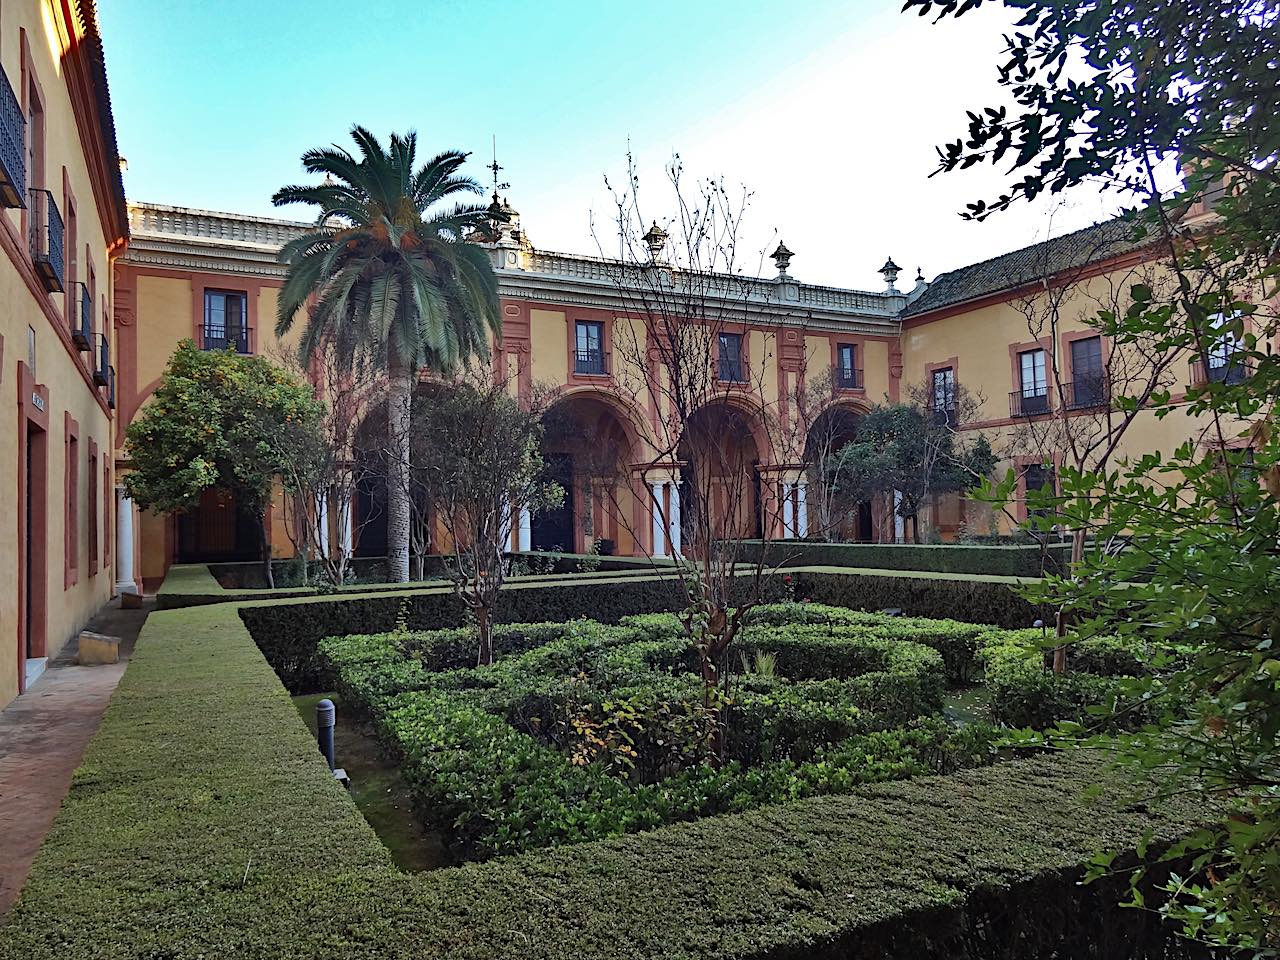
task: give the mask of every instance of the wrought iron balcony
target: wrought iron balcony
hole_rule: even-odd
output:
[[[1205,373],[1205,366],[1202,360],[1195,358],[1189,362],[1191,387],[1199,387],[1211,382],[1236,384],[1248,379],[1252,372],[1250,365],[1245,358],[1225,357],[1211,357],[1207,377]]]
[[[581,350],[575,351],[574,369],[576,374],[583,375],[602,376],[610,374],[609,354],[599,349],[595,350]]]
[[[1030,417],[1048,413],[1050,409],[1049,396],[1047,388],[1041,388],[1037,390],[1017,390],[1010,393],[1010,403],[1011,417]]]
[[[107,400],[108,408],[115,409],[116,405],[116,369],[111,365],[108,369]]]
[[[1063,384],[1062,388],[1067,408],[1076,411],[1108,407],[1111,400],[1109,379],[1103,374],[1080,376],[1075,381]]]
[[[29,192],[30,202],[28,218],[29,246],[33,264],[46,290],[50,292],[62,292],[64,288],[64,228],[62,216],[50,191],[33,187]]]
[[[251,330],[245,326],[227,328],[222,325],[206,322],[203,333],[203,350],[222,350],[231,349],[240,354],[248,354],[252,353]]]
[[[25,206],[26,186],[26,121],[17,97],[6,75],[0,68],[0,207],[21,208]]]
[[[847,367],[836,367],[835,381],[838,389],[864,389],[863,369]]]
[[[69,321],[73,343],[81,352],[90,351],[92,339],[92,300],[87,285],[81,282],[72,282],[66,292],[69,309]]]
[[[94,367],[93,374],[93,382],[98,386],[109,386],[110,355],[109,340],[104,334],[98,334],[97,339],[97,362]]]

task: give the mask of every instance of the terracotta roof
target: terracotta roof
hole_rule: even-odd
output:
[[[1150,238],[1135,241],[1131,222],[1117,218],[939,275],[921,295],[904,309],[902,317],[911,317],[1009,290],[1105,259],[1136,250],[1152,242]]]
[[[97,108],[96,113],[106,151],[107,175],[112,211],[118,220],[116,226],[122,236],[127,236],[129,224],[122,173],[120,166],[116,131],[105,64],[105,59],[98,21],[96,0],[77,0],[75,8],[84,30],[81,46],[92,84]]]

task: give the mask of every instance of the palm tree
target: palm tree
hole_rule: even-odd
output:
[[[410,513],[409,468],[410,401],[416,371],[424,367],[447,373],[474,356],[488,356],[488,335],[500,332],[497,283],[487,251],[466,241],[470,230],[488,224],[486,207],[471,203],[442,203],[454,194],[482,194],[479,183],[458,173],[468,154],[448,149],[415,168],[416,134],[392,135],[386,151],[370,131],[356,125],[352,131],[360,159],[338,146],[307,151],[301,158],[305,171],[327,175],[322,185],[282,187],[272,198],[276,206],[302,202],[319,209],[315,229],[285,245],[279,256],[289,269],[278,301],[277,337],[289,332],[302,308],[310,306],[298,350],[304,364],[327,343],[344,359],[365,356],[384,366],[388,375],[388,578],[396,583],[408,581]]]

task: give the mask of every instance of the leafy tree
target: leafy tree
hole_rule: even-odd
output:
[[[306,151],[301,160],[307,172],[327,175],[323,184],[281,187],[272,198],[276,205],[303,203],[319,209],[315,229],[286,244],[279,255],[289,271],[278,302],[277,335],[285,335],[305,308],[308,315],[298,350],[306,362],[329,340],[344,358],[365,352],[388,371],[388,564],[391,581],[408,581],[410,512],[409,443],[412,386],[421,367],[448,372],[475,355],[488,356],[488,336],[500,330],[497,283],[487,252],[465,239],[472,230],[488,223],[484,205],[444,202],[455,195],[482,192],[477,182],[458,173],[468,154],[454,150],[444,151],[417,167],[417,134],[392,135],[387,150],[370,131],[356,125],[352,130],[361,158],[337,146]]]
[[[858,421],[854,440],[840,448],[823,462],[824,476],[846,502],[882,500],[886,517],[895,514],[911,521],[914,542],[920,543],[919,512],[932,496],[967,490],[992,471],[996,460],[986,439],[980,436],[969,445],[962,445],[946,419],[923,407],[912,404],[877,405]]]
[[[171,359],[161,382],[141,414],[127,429],[126,455],[133,465],[123,484],[140,507],[165,512],[187,510],[197,505],[204,491],[217,488],[234,496],[237,507],[257,518],[265,579],[273,586],[270,546],[264,522],[276,482],[283,479],[289,491],[283,463],[302,464],[316,453],[323,407],[314,397],[312,390],[263,358],[240,355],[232,351],[201,351],[189,340],[183,340]]]
[[[1157,713],[1157,723],[1132,735],[1101,743],[1127,762],[1166,769],[1166,782],[1203,788],[1220,806],[1206,808],[1207,826],[1164,855],[1179,864],[1160,907],[1190,937],[1271,954],[1280,950],[1280,664],[1280,611],[1275,598],[1280,576],[1280,442],[1274,399],[1280,395],[1280,362],[1267,348],[1276,335],[1276,243],[1280,233],[1280,84],[1280,6],[1260,0],[1210,0],[1193,4],[1042,0],[1017,0],[1021,18],[1009,36],[999,79],[1017,104],[970,113],[968,135],[940,150],[942,171],[1005,160],[1019,177],[996,200],[970,203],[968,216],[981,218],[1021,200],[1088,182],[1118,191],[1130,204],[1134,234],[1156,245],[1173,282],[1168,293],[1135,284],[1129,310],[1097,318],[1099,327],[1122,344],[1158,333],[1162,347],[1183,351],[1201,373],[1184,401],[1166,389],[1146,398],[1154,417],[1187,417],[1192,438],[1168,454],[1150,453],[1103,470],[1063,470],[1061,497],[1041,496],[1044,519],[1128,545],[1121,553],[1087,553],[1069,576],[1049,581],[1040,594],[1074,613],[1076,636],[1111,633],[1180,646],[1183,656],[1134,684]],[[980,5],[981,0],[908,0],[906,7],[955,17]],[[1174,160],[1184,174],[1184,190],[1167,194],[1156,174]],[[1140,398],[1120,396],[1115,404],[1130,410]],[[1009,496],[1011,478],[990,495]],[[1084,735],[1087,731],[1067,730],[1068,743]]]
[[[459,597],[475,618],[478,640],[478,664],[493,663],[492,609],[508,573],[506,556],[515,522],[523,508],[535,513],[558,506],[565,495],[561,486],[545,478],[541,451],[542,427],[539,412],[527,410],[499,384],[476,376],[473,383],[464,381],[419,402],[429,404],[415,420],[413,447],[415,455],[414,473],[421,476],[431,504],[452,539],[449,573]]]

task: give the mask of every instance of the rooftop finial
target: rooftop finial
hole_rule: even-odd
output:
[[[651,259],[655,263],[659,261],[669,235],[653,221],[652,225],[642,238],[650,253]]]
[[[777,267],[779,279],[789,279],[788,269],[791,261],[794,255],[781,240],[778,247],[770,256],[774,261]]]
[[[885,264],[879,271],[886,281],[886,293],[897,293],[896,280],[902,269],[889,257]]]
[[[496,155],[496,134],[492,136],[492,162],[488,166],[492,173],[493,177],[493,195],[496,202],[500,190],[505,190],[510,188],[510,184],[506,182],[499,182],[499,172],[505,168],[498,163]]]

